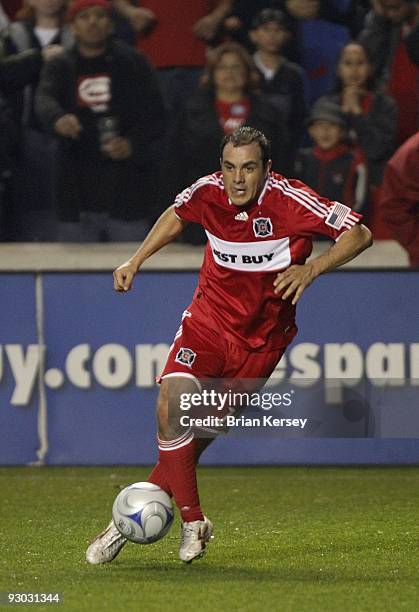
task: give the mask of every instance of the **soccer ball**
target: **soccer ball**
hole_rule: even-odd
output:
[[[155,484],[147,482],[139,482],[130,485],[122,490],[115,499],[112,511],[113,520],[117,528],[124,537],[133,542],[141,544],[150,544],[164,537],[168,532],[173,522],[174,512],[171,500],[168,494]]]

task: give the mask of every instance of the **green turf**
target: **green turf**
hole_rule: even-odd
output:
[[[178,559],[179,519],[164,540],[151,546],[129,544],[112,564],[89,567],[84,560],[84,551],[90,538],[107,523],[113,499],[121,486],[146,478],[149,469],[131,467],[87,468],[0,468],[1,496],[1,514],[0,591],[61,591],[64,596],[63,610],[96,612],[100,610],[123,611],[287,611],[298,612],[419,610],[419,468],[200,468],[200,487],[204,510],[214,522],[216,536],[210,545],[205,558],[191,565],[184,565]],[[24,609],[52,610],[57,606],[38,606],[24,606]]]

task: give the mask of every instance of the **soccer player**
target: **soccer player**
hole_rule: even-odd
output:
[[[182,533],[179,558],[186,563],[201,557],[213,531],[212,524],[201,510],[196,477],[196,463],[201,453],[211,440],[176,428],[180,394],[196,392],[200,379],[265,379],[269,377],[297,331],[295,323],[295,307],[303,292],[318,276],[351,260],[372,243],[371,232],[360,222],[361,216],[342,203],[326,200],[299,181],[288,179],[272,171],[268,141],[262,133],[250,127],[243,127],[223,137],[220,151],[221,171],[200,179],[177,196],[175,204],[165,211],[135,254],[114,271],[114,289],[122,294],[132,288],[134,278],[147,258],[177,237],[189,221],[202,224],[208,237],[199,283],[191,304],[185,312],[162,374],[157,409],[159,459],[148,479],[171,495],[179,508],[182,521]],[[89,563],[96,564],[112,561],[127,541],[112,522],[95,538],[85,554]],[[336,240],[329,250],[307,263],[306,258],[311,254],[313,234],[322,234]]]

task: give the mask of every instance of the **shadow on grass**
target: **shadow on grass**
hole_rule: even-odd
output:
[[[147,563],[127,561],[109,566],[103,566],[95,568],[87,568],[86,576],[98,582],[121,581],[126,584],[128,576],[130,581],[137,579],[142,582],[156,582],[163,585],[166,581],[170,588],[178,581],[179,586],[186,586],[189,581],[195,585],[198,579],[201,585],[215,583],[233,584],[240,582],[259,584],[268,583],[294,582],[298,583],[305,582],[309,583],[320,582],[325,583],[354,584],[385,583],[411,581],[411,577],[400,574],[394,576],[379,572],[357,573],[353,572],[349,575],[348,570],[309,568],[293,568],[263,569],[247,568],[228,565],[205,565],[204,563],[182,564],[175,561],[171,563]]]

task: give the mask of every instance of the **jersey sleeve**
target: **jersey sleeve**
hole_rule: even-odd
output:
[[[182,220],[197,223],[202,223],[202,213],[204,201],[203,196],[202,184],[198,181],[191,186],[185,189],[175,197],[174,208],[175,214]]]
[[[337,201],[332,201],[320,196],[305,184],[297,180],[284,180],[284,193],[288,198],[288,226],[290,233],[302,236],[322,235],[337,241],[344,232],[361,222],[363,216],[353,210],[349,206]]]

